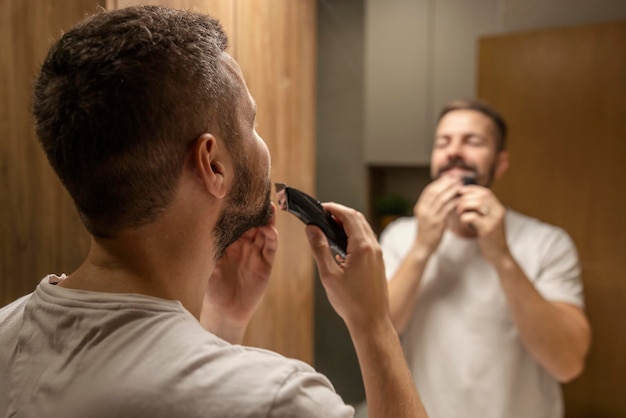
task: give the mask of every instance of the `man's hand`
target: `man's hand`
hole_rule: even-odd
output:
[[[275,227],[276,209],[272,203],[273,214],[268,224],[262,227],[252,228],[227,248],[224,254],[218,261],[215,269],[208,282],[201,315],[201,322],[205,328],[231,343],[240,343],[247,325],[266,292],[278,244],[278,233]]]
[[[343,226],[348,238],[347,257],[338,262],[333,258],[326,239],[320,229],[314,226],[307,226],[306,231],[318,268],[321,281],[325,289],[329,300],[335,311],[339,314],[349,327],[353,325],[357,327],[363,325],[367,326],[372,321],[387,317],[388,311],[387,288],[381,250],[375,235],[364,216],[357,211],[335,203],[324,203],[324,209],[330,212]]]
[[[511,256],[506,241],[504,219],[505,221],[506,209],[496,197],[492,191],[488,188],[474,185],[463,186],[461,196],[457,204],[456,210],[462,223],[476,231],[480,248],[483,255],[487,262],[493,264],[505,257]]]
[[[422,418],[427,416],[416,389],[404,357],[398,336],[391,321],[388,308],[387,289],[382,252],[375,235],[362,214],[344,206],[332,203],[328,203],[323,205],[343,226],[348,238],[347,254],[345,258],[333,259],[327,240],[319,228],[310,225],[306,227],[307,236],[315,258],[321,280],[331,305],[344,321],[350,333],[360,365],[368,406],[369,418],[389,417],[406,418]]]
[[[426,186],[419,198],[414,208],[414,214],[418,222],[418,229],[416,239],[415,247],[424,251],[428,257],[436,250],[441,240],[446,227],[448,217],[454,210],[457,204],[459,194],[462,188],[462,184],[459,179],[447,176],[443,176]]]

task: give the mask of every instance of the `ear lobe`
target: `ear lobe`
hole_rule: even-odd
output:
[[[495,174],[495,178],[497,179],[503,176],[508,169],[509,167],[509,155],[508,151],[500,151],[497,157]]]
[[[194,158],[199,179],[202,181],[206,190],[217,198],[222,199],[226,194],[226,183],[225,181],[226,167],[221,161],[222,155],[219,151],[219,145],[217,139],[212,135],[208,133],[203,133],[196,141],[194,148]]]

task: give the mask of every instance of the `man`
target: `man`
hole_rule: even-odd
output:
[[[274,205],[270,203],[270,161],[267,147],[255,131],[255,106],[236,62],[226,53],[227,39],[218,22],[204,15],[155,7],[136,7],[92,16],[62,36],[49,52],[36,82],[33,108],[38,136],[51,164],[72,197],[93,240],[85,262],[69,276],[47,276],[34,292],[0,310],[0,416],[30,417],[345,417],[353,414],[334,391],[327,379],[305,364],[267,351],[236,345],[264,293],[278,243]],[[347,257],[335,263],[323,234],[314,226],[306,229],[327,294],[349,329],[361,362],[366,389],[377,416],[425,416],[389,316],[381,251],[363,216],[340,205],[327,203],[326,209],[342,223],[350,239]]]
[[[388,226],[381,238],[389,286],[390,308],[396,329],[401,333],[405,352],[426,409],[431,417],[555,418],[564,416],[559,382],[568,382],[581,373],[590,343],[590,328],[583,310],[583,297],[578,260],[574,244],[564,231],[504,207],[490,189],[491,183],[506,172],[510,160],[505,148],[506,126],[499,113],[481,101],[461,100],[448,104],[440,114],[431,160],[432,181],[423,191],[414,208],[414,217],[401,219]],[[463,177],[473,179],[477,183],[464,185]]]

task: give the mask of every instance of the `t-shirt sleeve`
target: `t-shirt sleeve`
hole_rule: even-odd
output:
[[[581,276],[581,270],[577,251],[573,241],[565,231],[557,227],[547,238],[542,244],[543,248],[540,249],[543,255],[542,260],[535,283],[536,288],[545,299],[552,301],[557,301],[570,303],[579,307],[584,308],[583,286]]]
[[[416,228],[415,223],[408,218],[400,218],[390,223],[380,234],[379,241],[383,254],[385,269],[387,280],[391,280],[395,274],[408,252],[415,237],[415,232]]]
[[[329,380],[323,375],[313,371],[297,370],[290,374],[279,389],[273,402],[269,416],[275,418],[281,417],[344,418],[350,418],[354,416],[354,408],[345,404],[341,398],[335,391]]]

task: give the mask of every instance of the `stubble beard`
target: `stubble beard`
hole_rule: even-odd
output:
[[[271,204],[271,180],[252,182],[252,174],[246,165],[240,164],[237,179],[228,199],[228,202],[220,215],[214,231],[216,241],[215,260],[221,258],[227,248],[250,229],[267,225],[272,215]],[[260,200],[259,195],[264,196],[260,204],[253,204]],[[259,192],[260,187],[263,191]]]

